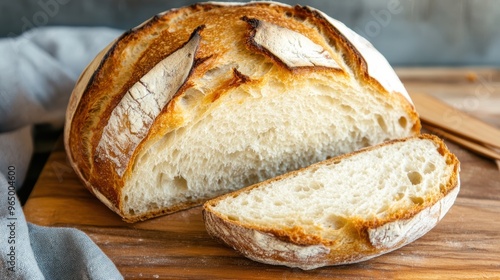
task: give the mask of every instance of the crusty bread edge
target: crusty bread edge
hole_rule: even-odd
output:
[[[327,246],[322,244],[302,246],[281,240],[269,233],[246,227],[226,219],[207,209],[203,208],[203,216],[207,231],[212,237],[229,245],[249,259],[268,264],[296,267],[306,270],[327,266],[350,264],[365,261],[398,249],[416,240],[432,229],[444,216],[454,203],[459,191],[459,184],[450,193],[431,207],[425,209],[410,219],[391,222],[377,228],[369,230],[370,242],[375,249],[368,253],[352,252],[348,254],[338,254]],[[380,237],[396,237],[399,241],[390,247],[387,243],[383,244],[385,239]],[[412,230],[415,225],[422,223],[417,230]],[[407,236],[396,234],[402,232],[409,235]],[[393,231],[396,227],[401,231]],[[380,233],[373,236],[373,232]]]
[[[460,183],[458,179],[455,187],[445,196],[437,201],[435,204],[430,207],[425,208],[416,215],[410,219],[393,221],[372,229],[368,229],[368,234],[370,242],[375,248],[385,249],[398,248],[414,241],[422,236],[433,228],[445,215],[454,203],[460,189]]]
[[[97,189],[93,187],[91,183],[85,179],[77,163],[73,158],[73,153],[70,147],[70,140],[69,142],[72,121],[76,112],[76,110],[85,91],[85,89],[95,73],[100,67],[104,60],[103,60],[116,43],[121,38],[117,38],[111,42],[102,50],[96,56],[86,67],[79,77],[71,94],[67,108],[66,107],[65,124],[63,134],[64,146],[68,159],[68,161],[77,175],[77,176],[87,189],[92,193],[102,202],[113,211],[121,216],[121,211],[115,207],[116,206]]]
[[[355,263],[367,260],[400,248],[418,239],[435,227],[453,205],[460,190],[460,181],[459,176],[460,164],[457,158],[450,152],[442,141],[434,135],[424,134],[418,136],[392,140],[384,143],[330,159],[293,172],[282,175],[219,197],[206,202],[203,206],[202,212],[207,232],[216,239],[225,243],[241,253],[248,258],[263,263],[296,267],[306,270],[314,269],[320,267]],[[363,228],[363,232],[359,236],[366,236],[373,249],[369,251],[341,253],[333,251],[327,244],[320,243],[312,245],[299,245],[255,228],[245,226],[238,222],[227,218],[213,210],[213,206],[228,196],[236,196],[240,193],[245,192],[284,178],[296,176],[303,170],[316,168],[325,163],[332,163],[339,160],[392,143],[406,141],[414,138],[429,139],[438,145],[439,152],[447,159],[447,163],[453,166],[453,172],[446,187],[447,193],[433,204],[424,206],[420,209],[397,219],[391,218],[386,221]]]

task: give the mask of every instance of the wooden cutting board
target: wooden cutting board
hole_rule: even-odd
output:
[[[461,161],[461,190],[456,202],[444,219],[430,232],[415,242],[393,252],[359,264],[322,268],[310,271],[262,264],[246,259],[231,249],[210,238],[204,228],[200,207],[143,222],[132,224],[125,223],[84,188],[69,165],[61,142],[59,142],[49,159],[24,208],[27,220],[38,225],[72,227],[85,231],[116,265],[126,279],[296,279],[321,279],[325,278],[352,279],[378,278],[403,279],[456,279],[489,277],[500,280],[500,171],[493,161],[477,156],[449,142],[446,143]],[[488,100],[479,100],[482,106],[475,115],[500,128],[500,76],[497,71],[488,69],[400,69],[398,73],[409,90],[430,93],[451,102],[468,98],[481,87],[489,86]],[[492,102],[497,102],[496,106],[490,108]]]

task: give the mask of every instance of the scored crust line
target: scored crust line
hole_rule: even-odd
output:
[[[155,65],[152,69],[130,88],[122,99],[112,112],[110,117],[104,129],[96,150],[100,160],[108,160],[115,165],[116,173],[121,177],[124,173],[128,163],[140,142],[146,137],[155,119],[187,79],[195,62],[195,54],[198,48],[201,38],[198,33],[203,27],[195,29],[188,41],[180,48]]]

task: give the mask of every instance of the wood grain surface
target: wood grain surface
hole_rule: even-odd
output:
[[[427,234],[413,243],[393,252],[359,264],[320,268],[310,271],[262,264],[246,259],[231,249],[210,238],[205,231],[200,207],[139,223],[127,224],[89,193],[79,181],[69,165],[61,142],[54,150],[24,208],[27,220],[38,225],[72,227],[80,229],[88,234],[116,265],[126,279],[331,279],[474,279],[483,278],[500,279],[500,172],[494,161],[476,155],[447,141],[448,145],[461,161],[461,190],[455,204],[441,222]],[[409,91],[428,93],[495,126],[500,128],[500,72],[493,69],[470,68],[454,69],[398,69],[398,73]]]

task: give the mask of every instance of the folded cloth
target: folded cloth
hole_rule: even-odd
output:
[[[95,243],[82,231],[71,228],[42,227],[26,222],[16,193],[22,185],[33,150],[31,129],[34,124],[47,123],[62,125],[67,104],[72,89],[79,75],[95,55],[116,37],[120,35],[122,31],[106,28],[45,27],[31,30],[18,37],[0,39],[0,203],[0,279],[124,279],[116,267]]]
[[[0,279],[106,279],[123,279],[120,273],[112,262],[86,234],[79,230],[70,228],[42,227],[26,222],[25,218],[19,203],[11,185],[9,175],[0,177],[0,195],[2,199],[0,203],[0,225],[2,229],[3,242],[0,246],[0,252],[2,260],[0,267]]]

